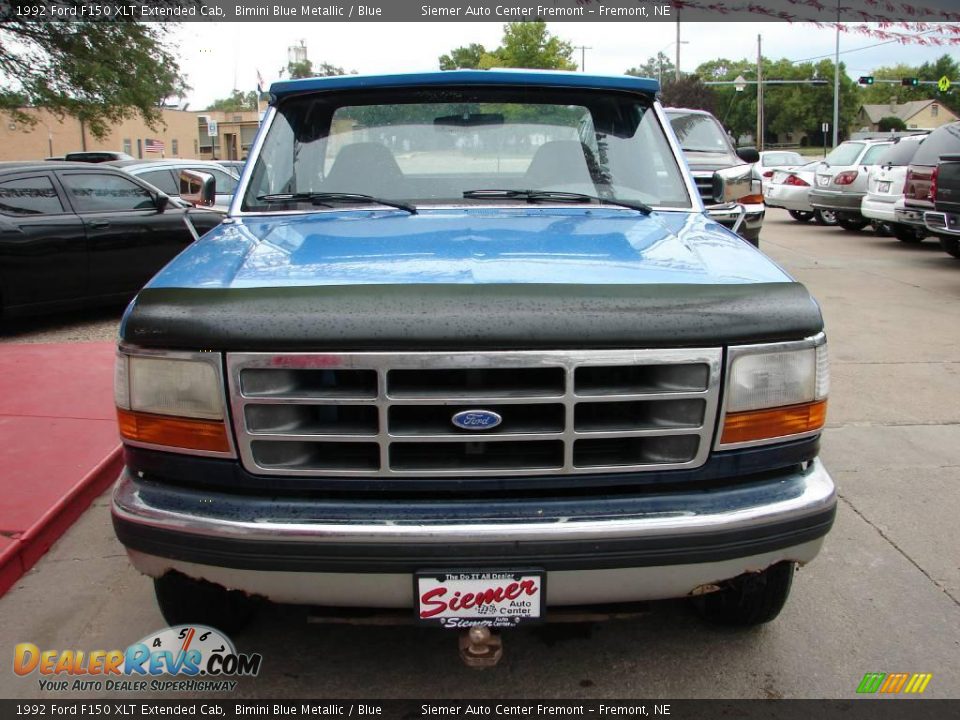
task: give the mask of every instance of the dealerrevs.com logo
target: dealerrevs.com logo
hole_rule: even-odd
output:
[[[181,625],[164,629],[150,635],[122,650],[42,650],[34,643],[19,643],[14,650],[14,672],[21,676],[39,675],[38,682],[41,690],[57,692],[72,691],[232,691],[238,682],[229,678],[256,676],[260,670],[263,655],[238,653],[230,639],[214,628],[198,625]]]

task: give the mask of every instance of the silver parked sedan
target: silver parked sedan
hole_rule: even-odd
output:
[[[891,139],[877,140],[847,141],[834,148],[816,168],[815,183],[809,194],[809,201],[814,209],[829,210],[836,213],[838,226],[849,231],[860,231],[871,222],[861,214],[862,199],[866,196],[868,171],[892,145]]]

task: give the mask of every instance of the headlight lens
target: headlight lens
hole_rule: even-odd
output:
[[[121,437],[141,445],[209,453],[234,455],[226,425],[219,355],[204,353],[172,353],[168,356],[126,354],[122,352],[117,355],[115,371],[115,396]]]
[[[129,408],[133,411],[202,419],[223,419],[223,407],[217,370],[209,363],[200,361],[132,356],[129,360]]]
[[[821,429],[825,421],[826,401],[829,389],[829,371],[825,339],[821,338],[794,344],[781,344],[765,349],[762,345],[746,348],[731,348],[732,359],[729,368],[726,397],[726,412],[719,447],[747,443],[777,442],[791,435],[805,434]]]

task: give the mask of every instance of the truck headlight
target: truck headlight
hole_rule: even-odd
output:
[[[780,441],[817,432],[824,426],[826,414],[826,401],[829,389],[829,370],[825,337],[820,335],[808,340],[792,343],[731,347],[729,353],[723,424],[717,449],[725,449],[747,443],[753,445]]]
[[[191,353],[129,354],[121,351],[117,356],[115,375],[115,397],[121,436],[126,440],[139,444],[196,451],[232,454],[226,424],[219,353]]]

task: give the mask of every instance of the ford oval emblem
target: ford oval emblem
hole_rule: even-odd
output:
[[[503,418],[497,413],[492,411],[480,409],[466,410],[456,413],[451,419],[452,423],[457,427],[467,430],[486,430],[494,428],[501,424]]]

